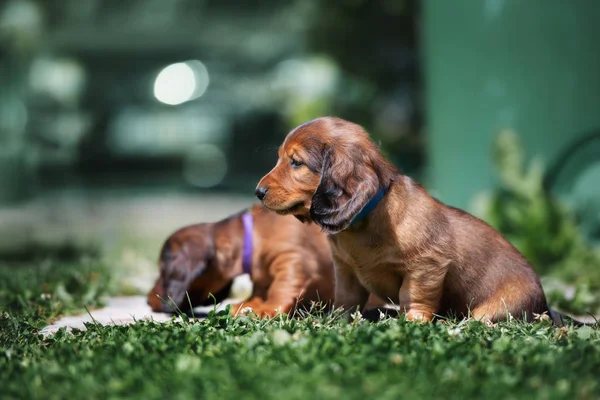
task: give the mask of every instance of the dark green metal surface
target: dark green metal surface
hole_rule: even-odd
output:
[[[513,129],[519,134],[529,155],[540,155],[548,164],[570,143],[600,126],[600,2],[596,0],[580,0],[572,2],[553,0],[495,0],[477,1],[463,0],[449,1],[425,0],[423,6],[423,36],[428,122],[428,145],[430,165],[428,184],[444,201],[459,207],[468,207],[473,196],[482,190],[492,188],[495,183],[490,152],[493,137],[501,128]]]

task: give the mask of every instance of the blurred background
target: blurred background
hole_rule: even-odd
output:
[[[600,4],[594,0],[576,2],[496,0],[440,2],[433,0],[251,0],[243,2],[228,0],[4,0],[0,2],[0,260],[6,269],[25,265],[36,269],[83,259],[101,260],[118,279],[112,290],[121,293],[144,293],[157,275],[156,259],[163,240],[175,229],[186,224],[220,219],[251,204],[256,183],[275,164],[277,147],[291,128],[317,116],[335,115],[364,125],[392,161],[405,173],[420,181],[443,202],[471,211],[499,229],[535,264],[555,305],[580,313],[600,309],[600,111]]]

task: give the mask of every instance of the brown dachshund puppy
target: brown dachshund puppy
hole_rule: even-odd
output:
[[[189,309],[186,290],[193,307],[213,304],[215,298],[218,303],[227,297],[234,278],[244,273],[244,241],[251,240],[251,245],[248,266],[253,284],[253,295],[248,301],[235,305],[232,310],[234,315],[244,308],[249,308],[260,317],[273,316],[279,312],[289,313],[298,303],[309,308],[311,301],[330,302],[333,297],[333,270],[330,252],[326,237],[316,227],[310,228],[291,217],[284,217],[268,212],[261,205],[254,205],[249,211],[252,217],[251,225],[244,226],[243,212],[218,222],[199,224],[182,228],[169,237],[162,249],[159,263],[161,273],[147,300],[154,311],[171,311],[169,298],[181,309]],[[244,229],[251,229],[250,236],[245,235]]]
[[[546,300],[538,277],[526,259],[504,238],[486,223],[463,211],[445,205],[433,198],[417,183],[402,174],[382,155],[365,130],[356,124],[335,118],[325,117],[305,123],[289,133],[279,151],[279,159],[274,169],[259,182],[255,193],[267,208],[281,214],[292,214],[302,221],[312,221],[328,233],[335,266],[335,305],[346,308],[363,307],[370,293],[399,304],[409,320],[431,320],[434,315],[471,317],[493,322],[510,316],[531,320],[534,315],[548,311]]]
[[[252,297],[247,301],[233,306],[232,312],[235,316],[243,309],[249,308],[260,317],[272,316],[279,312],[290,313],[297,305],[308,310],[312,301],[319,301],[326,305],[331,305],[333,297],[333,264],[326,236],[315,226],[303,225],[291,216],[281,216],[266,211],[261,205],[254,205],[249,211],[240,213],[216,223],[203,223],[182,228],[169,237],[162,248],[159,261],[160,275],[147,298],[152,310],[171,312],[175,306],[186,311],[192,306],[211,305],[226,299],[234,278],[246,272],[250,273],[253,284]],[[386,303],[374,298],[369,305],[382,306]],[[374,318],[374,309],[367,318]],[[185,294],[187,290],[190,302]]]

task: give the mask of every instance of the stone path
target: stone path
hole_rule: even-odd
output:
[[[159,322],[164,322],[169,321],[173,318],[173,314],[161,313],[153,312],[147,304],[145,296],[129,296],[125,297],[117,297],[109,298],[106,307],[94,310],[90,310],[90,313],[83,313],[79,315],[70,316],[66,316],[60,319],[53,324],[49,325],[42,330],[42,335],[50,335],[56,333],[59,329],[64,327],[70,330],[74,328],[79,329],[85,329],[85,324],[97,322],[103,325],[124,325],[133,323],[142,320],[153,320]],[[215,308],[213,305],[206,307],[198,307],[194,309],[195,316],[200,318],[207,313]],[[230,300],[218,305],[217,309],[221,309],[235,300]]]
[[[147,296],[122,296],[109,298],[106,307],[100,309],[90,310],[90,313],[84,313],[72,316],[65,316],[54,323],[44,328],[41,333],[44,335],[49,335],[54,333],[64,326],[69,330],[74,328],[81,329],[85,329],[85,323],[91,323],[96,322],[105,325],[123,325],[133,323],[137,321],[150,319],[159,322],[171,321],[173,314],[161,313],[153,312],[147,304]],[[227,304],[236,303],[250,296],[252,291],[252,283],[248,275],[242,275],[234,279],[230,293],[230,297],[217,306],[217,310],[224,308]],[[201,318],[214,308],[214,306],[194,307],[194,317]]]
[[[95,321],[102,324],[115,324],[119,325],[131,323],[137,320],[148,319],[152,319],[156,321],[166,321],[171,319],[171,315],[162,313],[154,313],[147,304],[145,296],[133,296],[131,297],[117,297],[109,299],[106,307],[94,310],[90,310],[90,313],[84,313],[80,315],[70,316],[64,317],[43,329],[41,333],[45,335],[54,333],[64,326],[70,330],[71,328],[85,329],[85,323],[91,323]]]

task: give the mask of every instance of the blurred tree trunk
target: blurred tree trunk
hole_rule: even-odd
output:
[[[23,199],[31,188],[33,183],[32,154],[26,138],[27,112],[27,80],[30,66],[41,35],[42,27],[42,9],[36,2],[24,0],[13,0],[5,3],[0,8],[0,89],[0,147],[0,203],[4,203]]]

